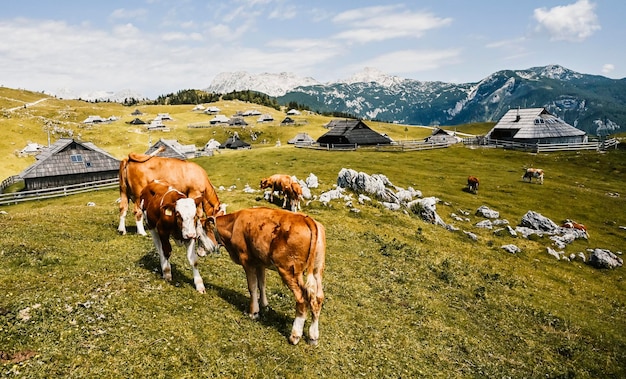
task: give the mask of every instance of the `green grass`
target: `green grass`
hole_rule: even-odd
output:
[[[313,200],[302,210],[324,224],[327,230],[327,267],[324,278],[326,297],[321,317],[319,347],[287,344],[294,313],[294,300],[275,272],[268,272],[269,307],[256,322],[246,316],[248,296],[244,272],[223,253],[201,259],[200,268],[208,294],[197,294],[182,247],[173,247],[173,281],[167,284],[162,278],[151,238],[117,234],[117,191],[109,190],[0,208],[0,263],[0,377],[395,377],[589,377],[626,377],[626,299],[623,269],[597,270],[581,262],[557,261],[546,253],[549,239],[526,240],[500,236],[472,226],[481,219],[473,214],[480,205],[488,205],[515,226],[529,209],[559,222],[569,217],[588,226],[591,237],[566,246],[567,254],[595,247],[624,252],[626,216],[626,151],[535,154],[503,150],[456,147],[433,151],[395,153],[311,151],[287,146],[285,141],[302,131],[319,138],[329,118],[308,115],[304,126],[279,127],[284,114],[248,103],[219,102],[226,115],[253,108],[275,115],[276,123],[237,130],[244,137],[251,128],[261,136],[250,151],[230,151],[194,160],[206,169],[223,203],[229,204],[228,211],[266,204],[259,194],[243,193],[246,183],[256,189],[262,177],[283,172],[303,178],[314,172],[321,183],[314,196],[334,187],[340,168],[384,174],[397,186],[412,187],[441,200],[437,209],[444,221],[478,235],[478,242],[422,221],[410,213],[392,212],[377,204],[357,205],[361,212],[353,213],[339,200],[327,207]],[[132,151],[145,152],[149,139],[167,138],[201,146],[212,137],[222,141],[232,128],[190,129],[185,125],[211,117],[191,112],[191,106],[139,106],[146,120],[166,111],[174,118],[170,133],[149,133],[126,124],[135,108],[107,103],[96,104],[50,98],[35,106],[2,113],[0,131],[9,144],[0,145],[0,178],[16,174],[35,160],[14,155],[29,141],[46,144],[45,122],[53,121],[120,158]],[[429,129],[368,122],[373,129],[397,139],[421,139],[431,134]],[[36,93],[0,88],[0,109],[18,107],[47,96]],[[542,167],[546,172],[545,185],[522,183],[523,167]],[[80,124],[89,115],[122,116],[119,122],[91,127]],[[446,127],[464,133],[483,134],[491,128],[491,123]],[[479,177],[482,183],[476,196],[463,191],[468,174]],[[454,222],[449,214],[470,211],[470,222]],[[523,250],[513,256],[499,247],[512,242]]]
[[[304,178],[312,172],[321,180],[315,195],[332,188],[341,167],[386,175],[395,185],[414,188],[441,199],[437,212],[447,221],[479,235],[478,241],[424,222],[409,214],[389,211],[378,205],[359,206],[361,213],[353,213],[337,200],[327,207],[313,201],[303,209],[327,227],[327,268],[324,278],[326,297],[320,323],[320,344],[291,346],[287,341],[294,315],[294,300],[275,272],[268,272],[269,308],[257,322],[244,315],[248,301],[244,272],[223,253],[201,259],[200,270],[207,287],[207,295],[197,294],[182,247],[175,247],[172,259],[174,279],[170,285],[161,279],[158,261],[150,238],[117,234],[117,191],[111,190],[1,208],[9,213],[0,217],[0,289],[0,351],[11,354],[33,350],[37,355],[22,362],[0,364],[1,376],[38,377],[197,377],[547,377],[624,377],[626,373],[626,301],[623,269],[599,270],[582,263],[557,261],[546,253],[547,238],[534,241],[495,236],[472,225],[480,219],[472,214],[481,205],[490,206],[515,225],[528,210],[534,210],[558,222],[569,217],[588,226],[592,238],[566,247],[568,253],[597,247],[623,251],[626,232],[617,227],[626,224],[626,199],[605,194],[622,191],[626,176],[625,151],[539,154],[457,147],[435,151],[398,153],[311,151],[286,146],[227,152],[195,160],[206,169],[214,185],[232,189],[217,192],[230,211],[266,203],[257,195],[241,191],[246,184],[256,188],[261,178],[280,171]],[[545,185],[522,183],[522,167],[532,165],[546,169]],[[469,173],[482,178],[477,196],[462,191]],[[452,222],[449,213],[470,210],[471,223]],[[522,247],[522,252],[513,256],[499,248],[509,242]],[[28,320],[18,315],[30,306]]]

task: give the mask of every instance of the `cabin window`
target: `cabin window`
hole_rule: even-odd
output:
[[[71,161],[74,163],[79,163],[83,162],[83,158],[81,154],[75,154],[71,155]]]

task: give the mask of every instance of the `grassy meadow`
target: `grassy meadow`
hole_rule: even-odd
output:
[[[287,342],[294,314],[294,299],[275,272],[268,272],[268,307],[256,322],[246,316],[248,293],[243,269],[231,262],[226,252],[202,258],[199,266],[208,293],[197,294],[182,246],[173,248],[173,282],[163,281],[151,238],[136,236],[129,216],[129,235],[118,236],[117,190],[111,190],[0,207],[0,274],[0,377],[169,377],[184,378],[199,377],[431,377],[454,378],[479,377],[618,378],[626,376],[626,287],[623,268],[601,271],[579,261],[558,261],[545,251],[552,243],[547,237],[531,240],[499,236],[473,225],[483,218],[473,215],[481,204],[496,210],[514,226],[529,209],[558,222],[569,217],[589,227],[590,240],[577,240],[565,249],[569,254],[601,247],[616,252],[625,250],[626,227],[626,151],[535,154],[496,149],[471,149],[459,146],[434,151],[393,153],[368,151],[334,152],[297,149],[285,144],[295,131],[306,131],[315,138],[324,133],[322,116],[314,116],[302,127],[258,126],[270,143],[245,151],[229,151],[193,160],[204,167],[229,211],[267,204],[260,193],[244,193],[245,184],[257,189],[260,178],[280,172],[304,178],[313,172],[321,183],[314,196],[333,188],[341,168],[386,175],[393,184],[441,199],[436,209],[443,220],[478,236],[478,241],[427,223],[408,213],[388,210],[377,204],[357,205],[357,214],[339,200],[326,206],[315,200],[303,206],[303,211],[327,226],[327,251],[324,281],[326,300],[321,314],[319,346],[291,345]],[[117,156],[147,149],[147,133],[133,132],[126,124],[80,129],[83,137]],[[1,131],[14,140],[21,129],[40,130],[34,106],[30,118],[13,114],[0,120]],[[431,134],[428,129],[389,125],[372,126],[376,131],[387,132],[395,139],[414,139]],[[191,130],[181,125],[165,137],[202,145],[213,130]],[[545,185],[521,182],[522,168],[531,165],[546,170]],[[480,177],[481,187],[475,196],[462,190],[469,174]],[[192,122],[197,115],[182,109],[162,108],[176,119]],[[77,109],[91,104],[52,99],[44,102]],[[104,108],[85,111],[107,117],[117,104],[96,105]],[[19,171],[24,159],[3,151],[8,162]],[[469,211],[470,222],[455,222],[449,214]],[[522,252],[509,255],[500,246],[513,242]],[[117,128],[115,133],[101,133],[105,127]],[[47,114],[57,116],[60,111],[47,108]],[[229,104],[247,110],[250,104]],[[34,140],[34,132],[22,138]]]

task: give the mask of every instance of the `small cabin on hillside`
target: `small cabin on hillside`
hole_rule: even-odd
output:
[[[585,132],[570,125],[564,121],[548,112],[545,108],[527,108],[525,109],[510,109],[489,132],[486,137],[493,140],[509,141],[528,144],[573,143],[587,142],[587,137]]]
[[[454,132],[449,131],[439,128],[434,128],[431,136],[426,137],[425,140],[426,143],[443,143],[454,144],[463,140],[456,136]]]
[[[304,145],[310,145],[316,142],[315,141],[309,134],[302,132],[304,133],[299,133],[294,137],[292,139],[288,140],[288,144],[294,144],[299,145],[297,144]]]
[[[220,147],[220,148],[237,149],[250,149],[251,145],[248,143],[240,139],[238,133],[235,132],[232,136],[227,139]]]
[[[326,146],[331,145],[345,145],[349,144],[362,146],[371,145],[384,145],[391,144],[392,140],[388,137],[381,134],[373,130],[361,120],[349,119],[333,119],[326,125],[330,130],[326,133],[318,138],[317,141],[320,145]]]
[[[162,147],[165,149],[157,155],[163,157],[168,157],[180,159],[185,160],[196,156],[196,145],[184,145],[180,144],[177,140],[171,139],[161,139],[151,146],[144,154],[150,154]]]
[[[118,178],[120,161],[105,151],[90,143],[79,142],[72,139],[62,138],[36,156],[37,161],[19,174],[25,183],[25,190],[36,190],[109,179]]]

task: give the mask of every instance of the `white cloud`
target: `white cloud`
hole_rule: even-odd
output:
[[[580,42],[590,37],[593,33],[601,28],[598,22],[598,18],[594,11],[596,5],[586,0],[580,0],[575,3],[563,6],[557,6],[550,9],[540,8],[534,10],[534,17],[538,24],[537,29],[547,31],[553,40],[557,41],[561,40],[575,42]]]
[[[399,6],[378,6],[355,9],[341,13],[333,18],[333,22],[339,27],[343,26],[348,27],[348,29],[335,35],[335,38],[346,40],[350,42],[364,43],[405,37],[418,38],[422,36],[425,32],[429,30],[446,26],[452,22],[452,18],[439,18],[428,12],[420,13],[400,10]]]
[[[120,8],[115,10],[108,16],[112,19],[125,19],[144,18],[148,13],[146,9],[130,9]]]
[[[602,73],[606,75],[607,75],[614,71],[615,67],[613,64],[607,63],[609,64],[604,64],[602,67]]]

